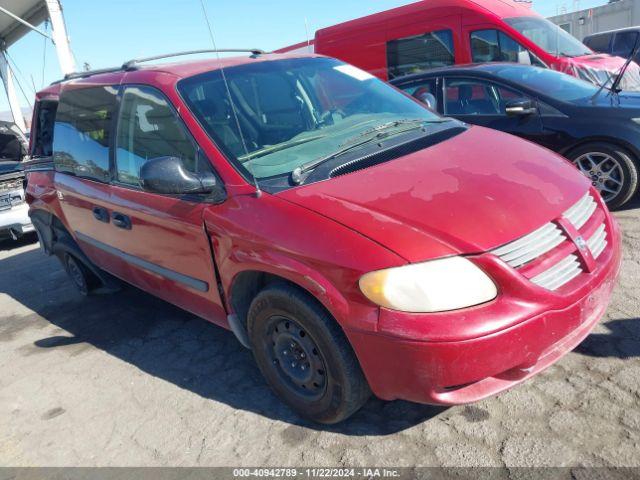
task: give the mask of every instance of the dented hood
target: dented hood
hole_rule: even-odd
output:
[[[366,236],[413,263],[448,255],[478,253],[498,247],[532,231],[558,216],[581,198],[589,187],[589,182],[567,161],[551,151],[510,135],[478,127],[472,127],[461,134],[421,151],[357,172],[281,192],[278,196],[330,218]]]

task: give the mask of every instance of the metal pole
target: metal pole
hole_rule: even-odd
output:
[[[4,13],[10,17],[26,26],[32,30],[45,37],[51,39],[51,37],[37,28],[16,15],[4,8],[4,7],[0,6],[0,12]]]
[[[18,129],[24,134],[26,133],[27,129],[14,85],[13,80],[13,75],[9,66],[5,50],[0,50],[0,73],[4,86],[13,120]]]
[[[58,60],[63,74],[65,75],[76,71],[76,65],[70,47],[63,16],[62,9],[59,0],[44,0],[46,4],[51,22],[52,32],[52,38],[56,48]]]

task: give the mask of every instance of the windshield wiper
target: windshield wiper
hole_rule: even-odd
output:
[[[327,135],[317,135],[313,136],[300,139],[295,139],[285,142],[267,147],[247,154],[239,157],[237,159],[243,163],[273,153],[304,144],[312,141],[320,139],[325,137]]]
[[[422,128],[422,125],[430,121],[429,120],[421,119],[401,119],[381,124],[366,130],[344,142],[341,146],[342,147],[363,137],[367,137],[372,134],[376,134],[378,138],[388,130],[405,125],[409,125],[408,131],[419,128]],[[401,130],[405,132],[405,129]]]
[[[597,97],[602,91],[609,82],[611,78],[615,78],[609,90],[611,94],[617,96],[620,91],[622,91],[618,87],[624,75],[630,64],[636,56],[640,47],[640,36],[636,40],[634,47],[630,55],[620,69],[617,74],[618,75],[611,76],[602,84],[598,90],[591,99],[593,103]]]
[[[407,119],[390,122],[374,127],[345,141],[338,150],[328,155],[315,159],[300,166],[293,170],[291,174],[292,180],[295,184],[302,184],[308,175],[304,175],[320,165],[326,162],[336,158],[354,149],[390,136],[424,128],[424,125],[450,122],[453,119],[445,118],[435,120],[415,119]],[[396,128],[404,125],[410,126],[403,128]]]

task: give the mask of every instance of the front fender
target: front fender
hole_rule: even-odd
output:
[[[366,237],[328,218],[264,192],[260,197],[246,195],[230,197],[224,204],[208,207],[204,213],[205,227],[210,236],[221,286],[225,294],[227,307],[231,309],[229,300],[235,280],[242,272],[262,272],[282,278],[304,289],[312,295],[329,311],[345,330],[360,330],[371,331],[377,329],[378,309],[359,291],[358,280],[363,274],[371,271],[406,264],[405,260]]]

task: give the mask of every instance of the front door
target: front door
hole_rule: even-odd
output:
[[[503,131],[535,142],[544,144],[545,134],[539,111],[527,115],[509,116],[506,110],[509,103],[529,99],[534,107],[538,104],[535,99],[529,98],[523,94],[502,86],[482,80],[459,78],[445,78],[442,104],[445,116],[451,116],[468,123]]]
[[[109,243],[103,246],[122,258],[128,265],[127,280],[145,290],[217,323],[224,323],[224,310],[219,293],[208,234],[204,228],[203,211],[211,205],[196,195],[190,197],[154,194],[143,191],[140,186],[139,175],[141,166],[149,159],[161,157],[178,157],[189,171],[199,173],[212,167],[209,161],[204,157],[167,99],[155,88],[144,86],[127,86],[122,90],[114,144],[114,171],[109,204],[110,224],[113,234]]]

